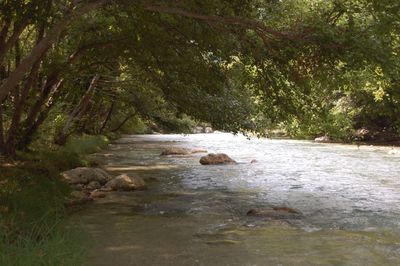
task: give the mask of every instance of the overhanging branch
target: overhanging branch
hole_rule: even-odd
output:
[[[237,26],[243,29],[253,29],[265,42],[265,38],[271,38],[286,39],[291,40],[298,39],[299,35],[292,33],[287,33],[276,30],[265,25],[261,22],[256,20],[246,18],[238,17],[227,17],[208,15],[201,14],[188,11],[179,8],[156,5],[146,5],[144,10],[175,15],[178,15],[203,21],[210,25],[217,24],[221,24],[233,26]]]

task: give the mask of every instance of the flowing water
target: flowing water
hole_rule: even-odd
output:
[[[201,134],[197,135],[143,135],[126,136],[110,146],[108,150],[94,156],[106,169],[114,173],[129,173],[139,175],[146,180],[148,187],[147,191],[127,192],[114,192],[86,208],[78,215],[85,227],[91,235],[89,265],[400,265],[400,154],[391,148],[325,144],[319,144],[305,141],[254,139],[248,140],[244,137],[227,134]],[[159,156],[162,150],[168,147],[204,148],[211,152],[225,152],[240,163],[236,165],[204,166],[199,164],[200,154],[184,156]],[[302,217],[254,217],[245,215],[251,209],[271,210],[275,206],[290,207],[300,211]],[[250,160],[258,160],[251,164]]]

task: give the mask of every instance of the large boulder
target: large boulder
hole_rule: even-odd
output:
[[[232,164],[236,164],[237,162],[229,157],[228,155],[221,153],[215,154],[211,153],[207,155],[202,157],[201,156],[200,163],[203,165],[213,165]]]
[[[143,179],[139,177],[135,176],[130,176],[126,174],[122,174],[109,181],[104,187],[105,189],[109,189],[115,191],[128,191],[144,189],[146,185]]]
[[[176,147],[172,147],[165,149],[161,154],[161,156],[172,155],[187,155],[192,152],[191,151],[187,149],[183,148]]]
[[[88,184],[91,182],[95,181],[101,184],[102,185],[106,183],[113,178],[109,174],[103,170],[99,168],[78,167],[74,169],[66,171],[61,174],[64,180],[70,184]]]

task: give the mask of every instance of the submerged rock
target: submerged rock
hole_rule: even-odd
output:
[[[188,155],[190,152],[190,150],[182,148],[175,147],[171,147],[164,150],[161,154],[161,156],[172,155]]]
[[[237,162],[229,157],[228,155],[222,153],[216,154],[211,153],[207,155],[202,157],[201,156],[200,163],[203,165],[212,165],[231,164],[237,164]]]
[[[186,155],[198,153],[207,153],[207,150],[203,149],[188,149],[176,147],[166,148],[160,155],[162,156],[173,155]]]
[[[192,149],[191,152],[192,154],[201,153],[207,153],[208,151],[204,149]]]
[[[257,216],[261,214],[262,212],[261,210],[257,209],[251,209],[245,214],[248,216]]]
[[[81,191],[72,191],[70,195],[66,200],[66,204],[67,206],[71,206],[83,204],[93,201],[94,200],[85,193]]]
[[[143,179],[139,177],[135,176],[130,176],[126,174],[122,174],[109,181],[104,187],[105,189],[109,189],[115,191],[128,191],[144,189],[145,187],[145,183]]]
[[[104,192],[100,191],[96,189],[97,190],[95,190],[90,193],[90,197],[94,199],[95,198],[105,198],[107,194]]]
[[[291,208],[285,207],[273,207],[273,209],[271,210],[251,209],[246,213],[247,216],[260,217],[279,220],[280,219],[299,219],[302,215],[300,212]]]
[[[227,239],[223,239],[221,240],[211,240],[206,242],[206,244],[213,245],[234,245],[242,243],[239,241]]]
[[[282,212],[290,213],[301,214],[300,211],[298,211],[292,208],[288,207],[273,207],[274,212],[275,211]]]
[[[67,183],[72,184],[87,184],[93,181],[97,182],[102,185],[106,183],[113,178],[109,174],[103,170],[99,168],[79,167],[74,169],[66,171],[61,174],[63,178]]]

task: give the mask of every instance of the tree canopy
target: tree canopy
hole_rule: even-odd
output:
[[[399,111],[399,58],[400,3],[395,0],[350,0],[297,0],[195,1],[63,0],[5,0],[0,3],[0,152],[12,156],[17,149],[26,149],[37,136],[44,135],[62,145],[69,135],[77,133],[100,134],[139,126],[142,122],[169,130],[189,131],[191,121],[209,123],[215,128],[235,132],[244,131],[264,134],[266,129],[281,128],[293,136],[309,137],[327,133],[336,138],[350,140],[359,128],[397,137],[400,128]]]

